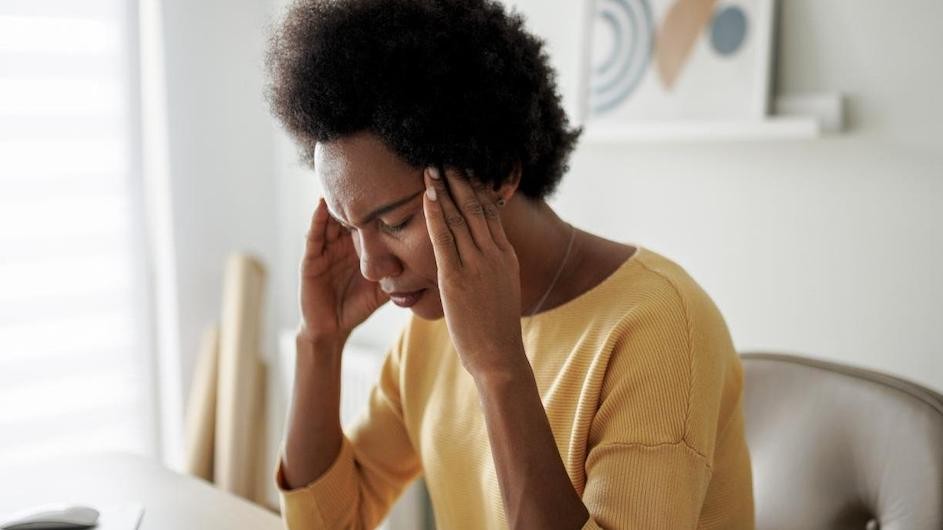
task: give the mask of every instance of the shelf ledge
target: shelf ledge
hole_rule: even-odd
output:
[[[814,139],[826,132],[839,132],[843,126],[843,108],[841,94],[799,94],[779,97],[773,104],[774,114],[764,119],[732,121],[715,121],[711,120],[693,121],[640,122],[621,124],[606,122],[587,123],[585,127],[584,140],[593,143],[657,142],[674,141],[739,141],[789,139]]]

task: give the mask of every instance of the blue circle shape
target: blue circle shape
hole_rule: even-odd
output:
[[[716,52],[723,56],[729,56],[735,54],[741,47],[745,39],[747,31],[747,18],[743,10],[737,6],[729,6],[718,11],[713,18],[711,30],[711,43]]]

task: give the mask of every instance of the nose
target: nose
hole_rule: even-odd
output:
[[[382,241],[370,235],[363,235],[364,231],[360,231],[357,237],[354,237],[355,249],[359,257],[361,274],[367,280],[378,282],[384,278],[398,276],[402,271],[402,265],[400,261]]]

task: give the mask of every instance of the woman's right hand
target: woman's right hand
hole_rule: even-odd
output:
[[[304,256],[301,265],[301,284],[300,295],[302,322],[298,337],[316,341],[326,340],[344,342],[355,327],[361,323],[389,299],[378,283],[367,280],[360,273],[359,260],[354,247],[351,234],[328,214],[326,202],[321,198],[314,213],[307,237]]]

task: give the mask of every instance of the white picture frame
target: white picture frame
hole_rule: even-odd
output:
[[[586,0],[584,12],[578,122],[589,130],[674,130],[680,124],[700,126],[718,123],[762,122],[769,116],[771,78],[775,30],[776,0]],[[613,91],[618,92],[607,100],[605,90]],[[674,75],[666,87],[665,73]],[[691,18],[698,21],[692,34]],[[606,77],[606,68],[617,74]],[[688,13],[677,13],[683,7]],[[692,15],[690,9],[701,9]]]

